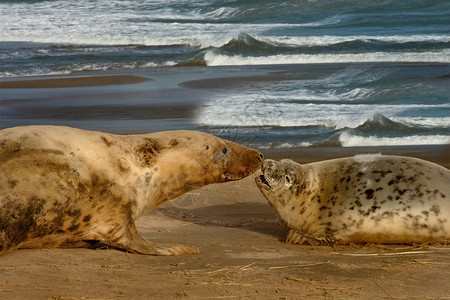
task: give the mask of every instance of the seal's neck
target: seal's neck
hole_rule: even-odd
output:
[[[199,177],[194,175],[187,175],[187,172],[174,172],[172,174],[159,170],[152,175],[146,177],[148,181],[144,186],[138,184],[136,190],[138,194],[136,198],[136,203],[134,217],[136,219],[156,208],[158,206],[166,202],[186,193],[202,187],[210,183],[211,181],[207,176],[203,177]]]

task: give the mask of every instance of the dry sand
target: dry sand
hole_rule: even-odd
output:
[[[146,239],[157,242],[186,244],[200,247],[200,254],[187,256],[159,257],[133,254],[107,248],[87,249],[63,249],[17,250],[0,257],[0,299],[220,299],[450,299],[450,245],[388,245],[310,246],[288,245],[281,242],[287,231],[280,222],[254,184],[255,174],[239,182],[211,185],[178,198],[162,206],[137,221],[138,229]],[[333,158],[333,153],[316,149],[290,156],[299,160],[314,160],[325,156]],[[423,156],[432,156],[437,161],[449,162],[447,151],[435,156],[432,152],[421,152]]]

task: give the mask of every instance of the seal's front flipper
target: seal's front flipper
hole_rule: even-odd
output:
[[[333,237],[332,235],[328,235],[318,238],[316,238],[308,234],[304,233],[303,232],[291,229],[288,233],[287,237],[286,238],[286,243],[291,244],[308,244],[313,246],[328,245],[334,244],[336,241]]]
[[[309,235],[296,230],[291,230],[290,229],[286,238],[286,243],[291,244],[304,244],[306,243],[315,246],[323,245],[321,241]]]
[[[116,239],[104,241],[105,243],[121,248],[130,252],[141,254],[151,255],[168,256],[181,255],[196,254],[200,252],[198,248],[175,244],[163,244],[150,242],[141,237],[137,231],[134,223],[131,223],[127,231],[120,237]]]

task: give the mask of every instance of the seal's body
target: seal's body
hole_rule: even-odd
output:
[[[61,247],[78,247],[86,245],[88,240],[99,241],[136,253],[160,255],[172,255],[196,253],[199,249],[178,245],[165,245],[148,242],[138,235],[134,221],[160,204],[182,194],[209,184],[241,179],[251,174],[261,166],[262,154],[257,151],[204,133],[191,131],[172,131],[138,135],[117,135],[57,126],[27,126],[0,130],[0,252],[16,248]]]
[[[263,164],[263,174],[255,179],[257,185],[284,224],[291,230],[288,235],[287,242],[300,244],[306,242],[314,245],[336,243],[404,243],[445,242],[450,239],[450,171],[436,164],[415,158],[395,156],[384,156],[379,155],[358,155],[354,157],[337,159],[302,165],[290,160],[275,161],[265,160]]]

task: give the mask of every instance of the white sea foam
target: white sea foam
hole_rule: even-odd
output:
[[[352,104],[353,98],[348,102],[326,104],[322,101],[346,99],[348,92],[352,95],[362,91],[354,90],[340,94],[328,93],[318,94],[306,89],[303,90],[293,90],[292,94],[284,92],[282,96],[275,92],[265,90],[227,95],[219,95],[217,99],[205,103],[198,113],[197,120],[200,124],[208,126],[238,126],[242,127],[251,126],[299,127],[310,126],[319,126],[337,129],[348,128],[355,128],[372,119],[375,114],[380,114],[395,122],[432,127],[447,127],[450,122],[450,117],[425,117],[401,116],[406,111],[413,110],[417,111],[429,109],[446,111],[450,108],[450,104],[432,105],[411,104],[395,105]],[[311,102],[299,103],[294,99],[303,99]],[[322,102],[313,103],[318,100]]]
[[[231,56],[220,54],[213,50],[208,50],[205,54],[205,60],[209,66],[238,65],[259,65],[282,64],[298,64],[321,63],[338,63],[361,62],[425,62],[450,63],[450,50],[446,49],[441,51],[429,52],[375,52],[371,53],[345,54],[320,54],[308,55],[304,54],[286,55],[260,56],[261,57],[236,55]]]
[[[414,34],[410,35],[383,35],[385,36],[377,35],[352,35],[348,36],[330,35],[311,36],[279,37],[271,37],[271,41],[285,44],[295,46],[313,47],[314,46],[328,46],[347,42],[360,41],[371,41],[395,43],[422,42],[450,42],[450,35],[436,34],[425,35],[421,34]]]
[[[262,150],[267,149],[283,149],[298,148],[309,147],[313,145],[312,143],[308,142],[302,142],[293,144],[289,143],[283,143],[279,145],[276,145],[272,143],[270,143],[266,145],[255,145],[255,147],[257,147]]]
[[[55,3],[37,3],[33,5],[26,4],[6,5],[0,5],[0,14],[2,18],[2,25],[0,29],[0,41],[73,44],[114,45],[129,45],[133,44],[150,46],[183,44],[202,47],[215,46],[220,46],[229,41],[239,30],[239,24],[233,24],[195,23],[196,19],[202,20],[206,17],[195,11],[189,11],[183,14],[169,9],[164,9],[140,11],[136,10],[130,11],[123,10],[119,12],[114,4],[109,8],[108,1],[102,1],[103,5],[90,5],[82,4],[77,6],[75,2],[69,1],[65,2],[55,1]],[[183,23],[176,20],[194,20],[194,22]],[[210,13],[216,15],[225,12],[220,10]],[[34,16],[31,18],[23,18],[24,15]],[[172,18],[174,22],[166,22]],[[117,4],[120,7],[120,0]]]
[[[153,62],[149,62],[142,64],[135,63],[123,64],[90,64],[80,65],[78,64],[68,65],[64,68],[61,68],[56,71],[44,68],[35,67],[31,73],[28,69],[26,73],[16,72],[0,72],[0,78],[12,77],[17,76],[29,76],[52,75],[59,75],[70,74],[74,72],[87,71],[102,71],[122,69],[144,69],[160,67],[164,67],[173,66],[177,63],[173,61],[168,61],[163,63],[159,64]]]
[[[244,32],[257,39],[271,43],[279,43],[299,47],[325,46],[360,40],[396,43],[419,42],[450,42],[450,34],[372,35],[342,35],[276,36],[268,34],[272,29],[281,28],[292,29],[304,27],[314,27],[340,23],[342,16],[327,17],[321,20],[299,24],[277,23],[237,23],[227,22],[219,23],[218,20],[232,17],[239,13],[237,8],[224,6],[211,11],[204,9],[175,9],[170,7],[166,1],[137,2],[133,5],[122,1],[104,1],[45,1],[33,3],[24,2],[16,3],[0,3],[0,14],[2,18],[2,25],[0,29],[0,41],[14,41],[44,43],[86,44],[105,45],[128,45],[133,44],[149,46],[183,44],[205,48],[210,47],[219,47],[238,37],[240,32]],[[183,3],[177,3],[176,7],[182,7]],[[142,10],[138,5],[143,5]]]
[[[450,136],[440,135],[422,136],[418,135],[414,135],[402,137],[381,137],[373,136],[365,137],[351,134],[345,131],[340,135],[339,140],[343,147],[370,146],[392,146],[413,145],[417,145],[450,144]]]

